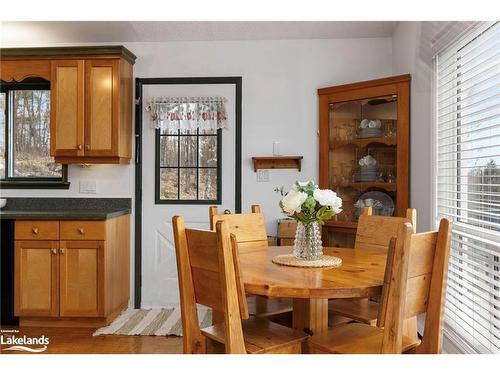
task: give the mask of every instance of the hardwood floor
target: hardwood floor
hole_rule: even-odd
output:
[[[2,326],[2,330],[12,329],[16,329],[20,332],[14,334],[17,338],[25,335],[28,337],[38,337],[45,335],[50,341],[47,350],[43,353],[56,354],[178,354],[182,353],[182,338],[178,337],[136,336],[121,336],[109,335],[92,337],[94,329],[82,328],[59,328],[9,327]],[[1,351],[0,354],[13,354],[22,353],[26,354],[26,352],[6,351]],[[5,337],[9,335],[3,333]],[[3,349],[7,345],[2,345]]]

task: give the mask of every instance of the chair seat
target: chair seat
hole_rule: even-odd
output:
[[[248,354],[281,353],[301,353],[301,343],[305,341],[309,336],[296,330],[277,324],[265,319],[251,317],[247,320],[242,320],[242,326],[245,345]],[[225,331],[224,324],[219,324],[201,329],[202,334],[208,338],[222,344],[225,342]],[[286,349],[292,347],[292,351]]]
[[[335,327],[341,325],[347,324],[353,322],[354,322],[353,319],[329,312],[328,317],[328,326],[331,327]]]
[[[292,311],[293,309],[292,300],[288,298],[267,298],[260,296],[247,296],[247,300],[249,315],[264,318],[270,317]]]
[[[366,298],[365,299],[351,300],[338,299],[336,300],[330,300],[328,304],[329,312],[335,314],[350,318],[359,322],[371,325],[376,325],[379,306],[379,303]]]
[[[337,327],[319,335],[315,335],[309,339],[309,343],[314,353],[362,354],[381,354],[383,334],[383,329],[360,323],[353,323]],[[420,341],[415,342],[406,336],[403,336],[403,352],[409,351],[419,345]]]

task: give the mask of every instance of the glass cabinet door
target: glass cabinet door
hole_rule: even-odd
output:
[[[396,173],[397,147],[397,95],[387,96],[329,104],[329,186],[343,198],[343,212],[335,217],[336,221],[356,222],[364,207],[371,206],[375,215],[393,216],[395,206],[397,179]]]

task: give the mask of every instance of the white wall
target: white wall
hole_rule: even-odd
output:
[[[400,22],[393,35],[392,43],[393,55],[393,75],[410,73],[412,77],[411,86],[411,109],[410,180],[410,207],[417,208],[417,231],[431,230],[431,194],[432,190],[431,181],[431,159],[432,155],[431,138],[431,126],[432,122],[431,109],[432,58],[427,62],[419,55],[421,38],[421,22]]]
[[[277,203],[279,197],[273,192],[274,186],[283,185],[288,188],[295,180],[318,179],[318,105],[316,89],[320,87],[392,75],[391,38],[372,39],[269,41],[214,42],[133,43],[125,45],[139,57],[134,70],[137,77],[227,76],[243,76],[243,135],[242,202],[243,210],[249,210],[251,203],[261,203],[268,222],[269,234],[276,233],[275,220],[281,216]],[[286,154],[304,155],[302,173],[292,170],[271,170],[269,182],[257,182],[251,163],[251,156],[272,155],[272,144],[274,140],[281,142],[281,153]]]
[[[367,39],[307,40],[204,42],[135,43],[124,43],[138,58],[134,68],[134,76],[139,77],[243,76],[243,133],[242,202],[244,210],[249,210],[251,203],[260,203],[267,218],[269,234],[276,233],[275,220],[281,216],[277,205],[278,197],[272,190],[278,185],[291,186],[294,180],[318,179],[318,103],[316,90],[320,87],[384,77],[392,75],[392,38]],[[84,196],[78,193],[78,182],[82,179],[97,179],[97,194],[87,197],[132,197],[134,192],[134,165],[122,166],[93,166],[87,170],[75,165],[69,167],[70,190],[2,190],[2,196]],[[270,182],[257,182],[251,163],[251,156],[271,154],[273,140],[281,142],[282,154],[304,155],[302,173],[292,170],[280,170],[270,171]]]

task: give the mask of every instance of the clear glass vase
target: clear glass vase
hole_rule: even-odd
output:
[[[315,260],[323,255],[322,248],[322,244],[320,226],[317,222],[314,222],[309,224],[305,224],[301,222],[298,222],[296,232],[294,244],[294,249],[293,253],[296,258],[307,260]]]

